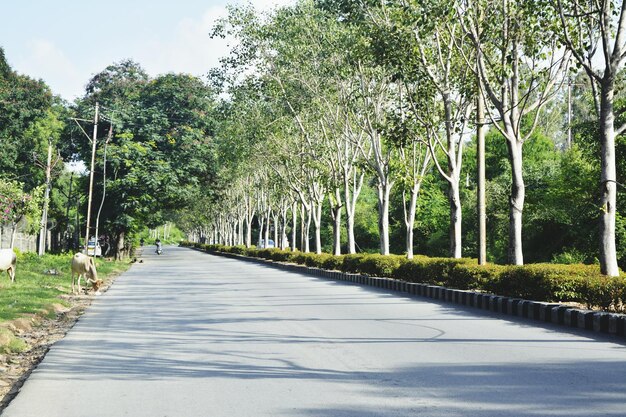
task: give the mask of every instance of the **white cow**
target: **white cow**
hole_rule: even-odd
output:
[[[80,284],[81,277],[85,277],[86,282],[91,283],[96,292],[102,283],[102,280],[98,280],[94,259],[82,253],[76,253],[72,259],[71,267],[72,271],[72,292],[74,295],[76,280],[78,285],[78,293],[82,292]],[[77,280],[75,277],[77,274]]]
[[[16,281],[15,280],[16,263],[17,259],[16,255],[12,249],[0,249],[0,271],[6,270],[8,275],[12,282]]]

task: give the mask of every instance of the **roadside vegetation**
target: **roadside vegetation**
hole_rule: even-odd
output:
[[[6,353],[20,351],[28,347],[14,334],[24,330],[21,326],[29,327],[36,324],[43,319],[55,319],[58,314],[68,311],[73,307],[77,299],[85,295],[71,296],[71,254],[54,255],[48,254],[40,257],[33,253],[18,254],[17,270],[15,283],[11,283],[5,273],[0,277],[0,353]],[[127,262],[118,262],[98,258],[96,262],[99,278],[109,282],[116,275],[124,271],[131,265]],[[85,288],[89,287],[83,284]]]

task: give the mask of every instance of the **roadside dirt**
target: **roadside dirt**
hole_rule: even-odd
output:
[[[81,295],[63,295],[62,298],[70,303],[71,307],[66,307],[60,304],[53,306],[56,317],[51,319],[34,316],[29,318],[15,320],[8,326],[16,335],[26,343],[28,347],[25,351],[18,353],[0,354],[0,413],[6,407],[17,394],[25,381],[41,361],[54,343],[63,338],[70,329],[75,325],[86,309],[98,296],[91,290],[87,292],[84,287]],[[99,289],[101,293],[106,292],[117,276],[107,279]]]

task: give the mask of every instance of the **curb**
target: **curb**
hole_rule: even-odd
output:
[[[279,269],[286,270],[338,281],[342,281],[425,297],[490,311],[506,315],[515,316],[532,320],[622,337],[626,337],[626,315],[606,312],[580,309],[557,303],[542,302],[502,296],[465,290],[459,290],[428,284],[407,282],[390,278],[378,277],[338,271],[331,271],[303,265],[282,263],[262,258],[255,258],[236,254],[217,252],[209,252],[191,247],[199,251],[229,258],[271,266]]]

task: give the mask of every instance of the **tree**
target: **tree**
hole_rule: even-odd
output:
[[[600,263],[602,273],[611,276],[619,276],[615,238],[617,204],[617,177],[615,147],[615,138],[626,131],[626,122],[615,127],[616,119],[614,101],[617,76],[626,59],[626,2],[614,0],[602,0],[595,2],[572,0],[549,0],[560,21],[556,31],[561,41],[573,55],[579,67],[583,68],[589,78],[592,87],[601,148],[600,209],[599,235],[600,243]],[[601,68],[594,68],[594,61],[597,57]]]
[[[116,201],[116,205],[106,205],[101,217],[105,227],[116,241],[116,254],[122,257],[126,248],[125,239],[127,235],[142,226],[154,227],[164,223],[164,217],[174,210],[197,198],[200,187],[214,179],[214,156],[211,139],[213,129],[214,91],[198,78],[180,74],[167,74],[150,80],[136,63],[125,61],[119,64],[110,66],[93,78],[88,85],[86,96],[77,103],[77,113],[86,115],[97,99],[101,105],[105,128],[99,131],[98,142],[104,141],[109,129],[114,126],[115,132],[108,147],[107,164],[107,198]],[[100,202],[103,177],[97,175],[93,202]],[[89,155],[91,146],[83,140],[77,147],[84,159]],[[102,161],[103,146],[99,146],[97,161]]]
[[[39,187],[35,189],[30,193],[24,192],[24,184],[20,182],[0,179],[0,224],[11,224],[12,230],[10,247],[13,248],[16,231],[18,223],[25,218],[27,225],[26,231],[29,233],[34,233],[39,230],[37,219],[41,214],[41,206],[43,187]]]
[[[46,118],[51,110],[53,98],[49,88],[41,81],[37,81],[12,71],[5,58],[2,48],[0,48],[0,173],[5,177],[18,178],[26,183],[27,190],[33,188],[41,184],[43,176],[34,165],[32,151],[40,146],[38,142],[41,138],[26,137],[28,131],[36,121]],[[42,139],[47,143],[48,137]]]
[[[546,28],[546,17],[538,13],[533,0],[524,0],[520,2],[505,0],[498,2],[490,0],[465,0],[457,5],[457,15],[466,34],[470,37],[478,56],[477,63],[469,56],[465,57],[467,67],[475,69],[484,89],[485,100],[490,102],[498,116],[489,111],[490,119],[506,141],[511,168],[512,184],[509,202],[509,236],[508,263],[523,265],[522,225],[525,193],[522,152],[524,142],[530,138],[538,122],[541,109],[554,95],[555,86],[569,61],[569,53],[559,54],[559,42]],[[531,118],[532,124],[523,123],[524,118]]]

